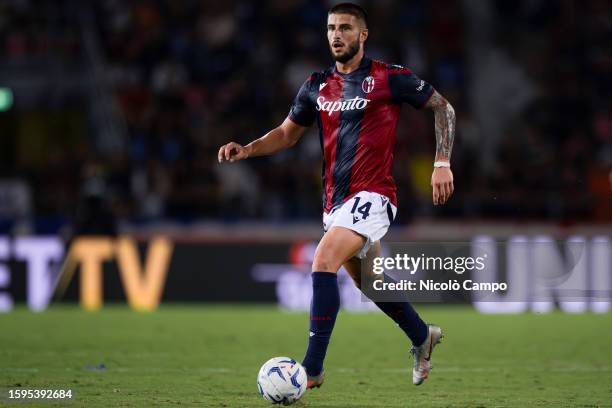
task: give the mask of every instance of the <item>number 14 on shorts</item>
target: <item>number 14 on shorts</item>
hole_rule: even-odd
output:
[[[354,197],[354,202],[353,206],[351,210],[351,214],[353,215],[353,224],[354,224],[361,220],[366,220],[369,214],[372,204],[369,200],[361,205],[360,206],[361,197],[358,196]],[[361,217],[357,216],[361,213]]]

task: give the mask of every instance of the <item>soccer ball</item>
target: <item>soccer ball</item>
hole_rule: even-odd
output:
[[[274,404],[279,404],[288,405],[292,404],[301,398],[306,390],[307,382],[307,376],[306,371],[303,366],[292,359],[288,357],[274,357],[264,363],[261,368],[258,375],[257,380],[258,389],[263,398]]]

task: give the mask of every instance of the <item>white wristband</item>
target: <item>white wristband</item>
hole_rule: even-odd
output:
[[[446,167],[450,168],[450,162],[444,161],[436,161],[433,166],[436,168],[442,167]]]

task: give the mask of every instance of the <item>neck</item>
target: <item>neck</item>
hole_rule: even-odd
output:
[[[348,61],[343,63],[336,61],[336,67],[338,71],[343,74],[347,74],[352,72],[356,70],[359,66],[363,57],[364,57],[364,51],[362,47],[355,56]]]

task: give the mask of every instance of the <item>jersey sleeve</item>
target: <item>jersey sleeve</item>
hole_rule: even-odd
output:
[[[410,70],[405,68],[399,69],[390,69],[388,79],[393,103],[408,103],[418,109],[422,108],[427,102],[434,92],[434,88],[428,83],[420,78]]]
[[[311,90],[313,79],[311,76],[301,87],[291,106],[288,117],[297,124],[301,126],[308,127],[312,125],[316,117],[316,109],[314,103],[311,98]]]

